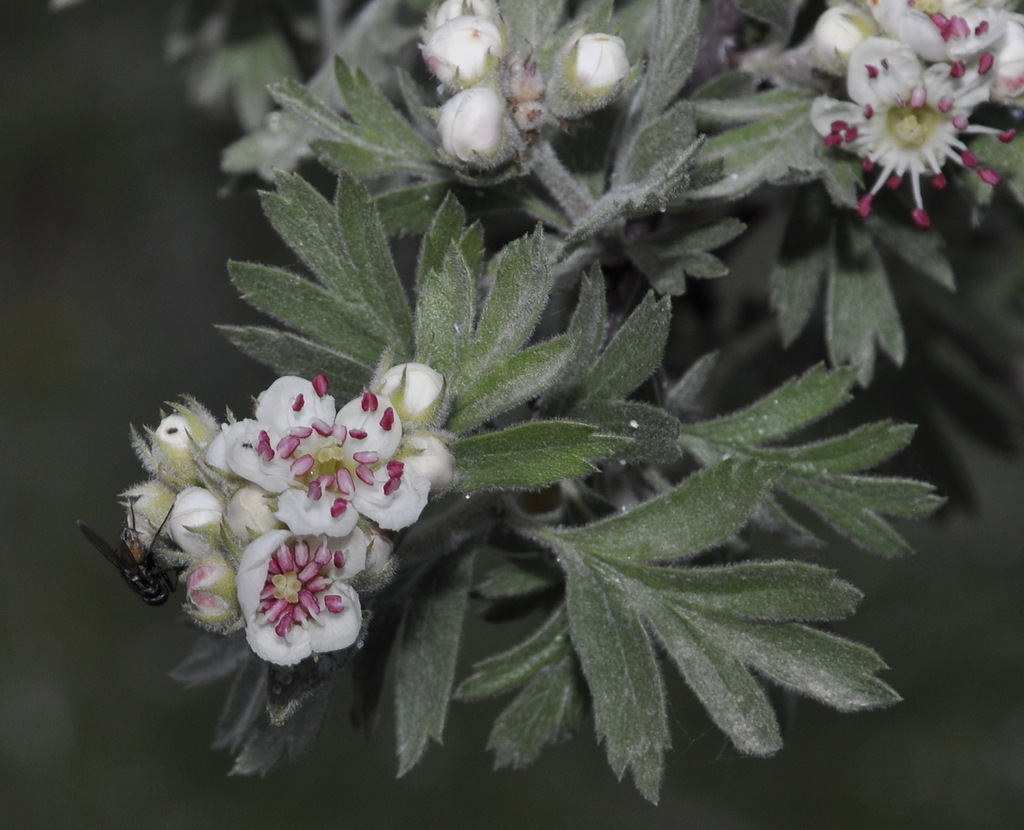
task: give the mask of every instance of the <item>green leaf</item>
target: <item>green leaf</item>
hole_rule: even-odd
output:
[[[470,386],[484,375],[517,352],[536,327],[551,287],[551,277],[542,233],[539,228],[532,235],[514,240],[502,250],[495,271],[494,283],[488,294],[470,345],[465,349],[464,366],[457,384]]]
[[[549,531],[560,540],[584,551],[618,561],[639,562],[654,560],[675,560],[691,557],[727,540],[743,526],[757,505],[767,497],[781,469],[777,466],[747,461],[726,461],[690,476],[673,489],[630,510],[582,527]]]
[[[475,277],[470,271],[458,242],[452,242],[438,269],[430,271],[421,277],[416,322],[417,359],[426,363],[454,381],[461,365],[461,357],[471,329],[474,313]]]
[[[880,219],[870,215],[867,219],[867,227],[873,237],[879,241],[905,264],[951,290],[955,290],[955,276],[951,265],[943,253],[944,243],[943,237],[934,229],[923,230],[919,228]]]
[[[906,348],[902,326],[881,260],[870,237],[861,224],[846,221],[839,223],[829,264],[826,326],[829,355],[834,364],[852,363],[858,370],[858,381],[865,386],[873,376],[876,344],[898,365],[902,365]]]
[[[457,434],[463,433],[529,399],[537,395],[550,385],[563,373],[575,351],[575,339],[562,335],[532,346],[510,358],[503,364],[497,365],[468,388],[463,389],[457,394],[447,427]]]
[[[646,121],[657,116],[674,100],[691,73],[696,56],[699,39],[699,25],[700,3],[696,0],[659,0],[647,52],[649,56],[642,87],[639,96],[642,102],[642,120]]]
[[[793,23],[796,17],[797,5],[790,0],[737,0],[737,6],[746,14],[756,19],[767,23],[781,35],[786,36],[791,32]]]
[[[557,662],[544,668],[531,678],[511,703],[498,717],[488,739],[487,749],[495,752],[495,766],[499,768],[509,766],[516,769],[525,768],[535,760],[546,745],[558,743],[572,733],[580,723],[586,710],[586,690],[575,661],[567,656]]]
[[[671,315],[671,304],[668,298],[657,301],[649,291],[634,311],[618,330],[588,373],[583,385],[585,400],[604,400],[622,398],[634,390],[660,365],[668,335]]]
[[[492,569],[484,580],[476,586],[475,593],[485,600],[502,600],[521,597],[550,589],[561,583],[560,574],[546,560],[531,556],[527,558],[521,557],[513,558]]]
[[[850,400],[849,390],[854,381],[854,371],[846,368],[828,372],[822,364],[818,364],[803,375],[788,382],[752,405],[735,413],[697,424],[688,424],[683,429],[684,435],[698,437],[709,441],[733,444],[751,444],[781,438],[821,418]]]
[[[458,487],[465,491],[494,487],[538,487],[560,479],[589,474],[597,469],[590,460],[610,455],[628,439],[599,434],[593,425],[563,421],[532,421],[520,425],[459,440],[453,447],[458,475]]]
[[[629,768],[640,792],[650,801],[657,803],[663,765],[663,756],[670,743],[665,705],[665,693],[660,672],[649,637],[642,623],[626,604],[619,587],[590,565],[590,559],[570,548],[563,548],[560,561],[567,574],[567,606],[572,640],[591,694],[598,737],[604,742],[610,766],[619,778]]]
[[[701,227],[685,228],[672,227],[640,238],[628,247],[629,257],[642,269],[656,291],[676,295],[686,292],[686,274],[699,278],[713,278],[725,275],[729,270],[720,260],[706,252],[724,245],[738,236],[747,227],[741,222],[733,218],[726,218]]]
[[[456,692],[456,697],[461,700],[478,700],[508,691],[524,683],[544,668],[560,662],[570,655],[566,617],[563,609],[559,608],[527,639],[506,651],[477,662],[471,675],[460,684]]]
[[[778,319],[783,345],[790,346],[806,327],[816,306],[820,291],[820,285],[825,274],[831,241],[831,221],[832,209],[818,188],[802,188],[797,194],[779,254],[770,276],[771,303]]]
[[[419,580],[411,599],[396,660],[396,724],[399,777],[409,771],[421,758],[431,737],[440,743],[453,685],[456,662],[472,575],[473,556],[447,557],[436,562]]]
[[[332,393],[341,398],[357,396],[362,390],[368,373],[365,364],[353,360],[350,356],[338,353],[327,347],[286,331],[256,326],[218,326],[219,330],[242,352],[273,369],[280,375],[294,375],[310,378],[322,372],[331,377]]]

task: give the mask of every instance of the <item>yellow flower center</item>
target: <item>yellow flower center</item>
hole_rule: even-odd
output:
[[[302,584],[294,570],[286,573],[277,574],[272,577],[272,581],[274,586],[274,597],[277,599],[283,599],[290,603],[296,603]]]
[[[918,108],[904,107],[894,107],[888,111],[886,124],[888,133],[905,146],[913,148],[919,147],[929,140],[939,119],[939,112],[930,106]]]

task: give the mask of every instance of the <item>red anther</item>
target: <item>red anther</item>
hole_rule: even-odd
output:
[[[910,101],[911,108],[922,108],[927,102],[927,90],[921,86],[916,86],[911,90]]]
[[[334,567],[338,569],[342,569],[345,567],[346,559],[345,555],[343,551],[339,550],[334,553],[333,557],[333,561]]]
[[[843,140],[841,135],[837,133],[832,133],[824,137],[823,142],[826,146],[837,146],[842,144]]]
[[[368,434],[365,430],[356,428],[352,428],[348,430],[349,437],[357,440],[366,438]]]
[[[367,391],[363,393],[361,403],[362,411],[372,412],[376,411],[379,405],[377,396],[371,392]]]
[[[404,462],[393,460],[387,463],[386,468],[390,476],[395,477],[402,475],[404,471]]]
[[[281,569],[281,573],[286,573],[294,570],[295,564],[294,555],[292,549],[283,543],[276,551],[276,558]]]
[[[977,157],[968,150],[963,150],[961,153],[961,158],[965,166],[972,169],[977,166]]]
[[[959,114],[952,119],[952,123],[957,130],[963,131],[967,129],[969,125],[969,121],[965,115]]]
[[[964,61],[958,60],[951,65],[950,72],[950,76],[954,78],[960,78],[966,73],[966,65]]]
[[[398,489],[401,483],[401,478],[397,477],[389,478],[389,479],[384,485],[382,489],[385,496],[389,496]]]
[[[293,461],[290,467],[290,471],[294,476],[299,477],[304,475],[311,471],[315,464],[315,459],[311,454],[306,454]]]
[[[301,439],[294,435],[287,435],[280,440],[277,445],[277,453],[279,457],[287,459],[294,453],[301,443]]]
[[[859,132],[857,127],[850,127],[844,131],[843,135],[843,139],[848,143],[855,141],[859,136]]]
[[[1013,140],[1016,134],[1016,130],[1012,129],[998,133],[998,138],[1000,142],[1007,143]]]
[[[944,189],[947,185],[947,181],[946,177],[942,174],[936,174],[931,180],[931,184],[934,189],[939,190]]]
[[[982,75],[986,74],[993,68],[995,60],[993,53],[987,52],[983,52],[979,59],[978,72]]]
[[[300,393],[294,400],[292,406],[292,410],[298,412],[303,408],[304,404],[304,396]]]
[[[922,208],[916,208],[911,212],[911,216],[915,224],[921,229],[927,229],[930,225],[930,218],[927,212]]]
[[[1001,179],[998,173],[991,169],[982,169],[977,171],[980,178],[987,184],[994,186],[1000,183]]]
[[[312,383],[314,390],[319,397],[323,397],[326,393],[328,389],[329,383],[327,376],[322,373],[313,378]]]
[[[954,103],[954,99],[948,96],[943,96],[938,103],[938,109],[943,113],[947,113],[952,107]]]
[[[281,619],[275,627],[275,633],[281,637],[285,637],[291,629],[293,621],[289,615]]]
[[[331,436],[333,432],[333,425],[326,422],[320,419],[314,419],[310,425],[318,434],[324,437]]]
[[[321,567],[330,563],[333,555],[329,547],[325,544],[321,544],[314,555],[314,560]]]
[[[329,613],[340,613],[345,610],[345,606],[343,598],[338,595],[326,595],[324,598],[324,603]]]
[[[974,33],[975,35],[980,36],[986,33],[989,29],[990,25],[988,21],[984,20],[975,28]]]
[[[347,438],[348,432],[346,426],[339,424],[335,424],[332,430],[332,436],[338,444],[343,444]]]
[[[389,431],[393,428],[395,421],[395,412],[393,407],[387,407],[382,416],[379,422],[380,427],[385,431]]]
[[[889,189],[896,190],[902,185],[903,181],[902,177],[894,174],[889,177],[886,183],[886,185]]]
[[[876,164],[868,157],[862,157],[861,164],[862,168],[865,172],[869,172],[873,170]]]
[[[351,474],[347,468],[342,467],[337,472],[335,478],[338,491],[343,494],[347,495],[353,493],[354,483]]]
[[[372,470],[365,464],[359,464],[356,469],[356,477],[365,484],[372,486],[375,482]]]
[[[865,65],[869,79],[874,79],[878,77],[879,72],[878,67],[871,65]]]
[[[359,464],[376,464],[380,459],[379,453],[372,451],[361,451],[353,454],[352,458]]]
[[[864,105],[863,114],[866,119],[870,119],[873,117],[874,113],[873,107],[869,104]]]
[[[848,122],[841,120],[836,120],[831,122],[830,129],[831,132],[839,132],[849,127]]]
[[[865,194],[860,200],[858,204],[858,213],[862,218],[866,218],[870,215],[872,206],[873,196],[872,194]]]
[[[310,500],[317,501],[321,499],[323,494],[323,488],[319,479],[316,479],[311,482],[307,488],[307,496]]]
[[[933,23],[941,30],[947,26],[950,20],[940,13],[933,13],[930,17]]]
[[[337,518],[346,512],[348,505],[348,500],[341,498],[337,498],[332,504],[330,511],[331,518]]]

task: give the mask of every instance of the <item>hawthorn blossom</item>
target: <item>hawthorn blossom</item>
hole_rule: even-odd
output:
[[[504,103],[493,89],[483,86],[477,86],[460,92],[445,102],[440,111],[437,125],[443,151],[462,161],[483,166],[496,163],[504,158],[506,112]]]
[[[993,99],[1000,102],[1010,104],[1024,92],[1024,14],[1011,14],[1008,19],[1005,31],[996,51],[996,78],[993,89]]]
[[[922,58],[929,61],[967,61],[985,54],[1003,34],[1007,19],[1006,0],[930,0],[926,4],[913,0],[870,0],[868,5],[884,34],[902,42]]]
[[[450,19],[435,30],[421,47],[423,58],[428,68],[442,83],[451,88],[462,89],[476,85],[487,75],[504,53],[503,35],[497,25],[488,18],[474,15],[461,15]]]
[[[417,519],[427,500],[431,482],[413,472],[406,474],[404,462],[394,458],[404,438],[401,418],[387,396],[366,392],[338,410],[333,397],[327,394],[327,380],[322,374],[312,381],[290,376],[279,378],[259,396],[254,418],[226,425],[207,451],[207,462],[232,472],[278,496],[275,516],[295,533],[343,537],[353,530],[361,514],[388,530],[402,529]]]
[[[271,531],[259,537],[246,548],[242,556],[235,581],[238,601],[249,645],[260,658],[279,665],[292,665],[314,654],[325,653],[348,647],[357,640],[362,623],[361,608],[358,595],[348,582],[365,568],[368,539],[358,527],[344,538],[298,536],[286,530]]]
[[[1001,178],[994,170],[978,167],[978,161],[959,137],[964,134],[981,133],[995,134],[1004,142],[1012,140],[1014,132],[969,124],[969,118],[975,106],[989,98],[993,79],[991,63],[966,66],[962,61],[925,66],[911,48],[890,38],[870,37],[858,45],[851,54],[847,75],[847,89],[852,102],[823,97],[816,99],[811,107],[811,122],[827,144],[860,155],[866,172],[881,168],[870,191],[860,199],[859,212],[864,218],[870,214],[873,199],[883,186],[899,187],[905,176],[909,176],[915,206],[911,215],[918,227],[927,228],[931,222],[923,204],[920,179],[930,173],[933,187],[941,190],[947,182],[941,170],[947,160],[974,170],[985,183],[995,186]]]

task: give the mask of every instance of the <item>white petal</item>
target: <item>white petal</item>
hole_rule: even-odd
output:
[[[218,460],[222,459],[225,468],[272,493],[279,493],[293,485],[293,476],[290,471],[290,462],[276,458],[268,462],[263,460],[258,454],[256,449],[263,427],[258,421],[247,419],[227,426],[211,445],[211,450],[208,454],[208,461],[215,448]],[[274,443],[274,435],[270,441]]]
[[[303,626],[308,635],[308,641],[312,652],[325,653],[345,648],[353,644],[358,637],[362,621],[360,601],[357,592],[347,585],[342,583],[337,583],[325,593],[341,596],[344,602],[344,609],[340,612],[330,612],[325,608],[313,619],[308,620]]]
[[[305,491],[295,488],[291,488],[282,493],[278,501],[278,509],[274,515],[288,526],[293,533],[305,535],[325,535],[333,537],[344,537],[355,527],[359,512],[355,504],[350,504],[346,511],[337,517],[332,517],[330,512],[334,499],[328,495],[316,501],[308,497]]]
[[[388,530],[397,530],[411,525],[419,516],[427,502],[430,489],[430,481],[407,470],[403,476],[399,488],[386,497],[383,492],[383,487],[389,477],[386,469],[382,468],[376,472],[375,477],[377,483],[374,487],[358,486],[353,497],[353,504],[361,514],[373,520],[381,527]]]
[[[329,424],[333,422],[335,414],[335,401],[331,395],[318,396],[311,382],[302,378],[291,376],[286,376],[276,380],[259,397],[255,415],[262,428],[266,429],[274,440],[283,436],[293,427],[310,425],[316,418]],[[303,406],[297,411],[293,408],[301,394]]]
[[[350,431],[355,428],[365,430],[368,436],[363,439],[355,439],[350,434],[345,444],[345,448],[348,453],[363,451],[370,451],[378,453],[382,459],[390,459],[398,448],[402,438],[402,423],[389,398],[384,395],[377,395],[378,405],[376,411],[363,411],[362,406],[362,396],[352,400],[338,412],[335,423],[343,425]],[[390,430],[384,430],[380,425],[380,419],[389,406],[394,413],[394,421]]]

